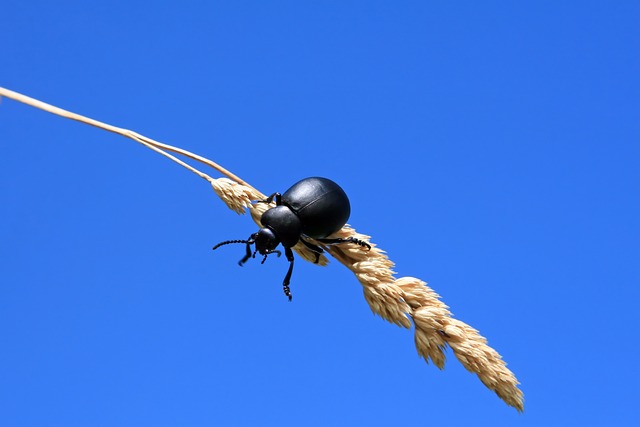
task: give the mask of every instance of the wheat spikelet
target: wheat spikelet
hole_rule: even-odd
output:
[[[522,392],[517,387],[519,383],[500,356],[474,328],[454,318],[445,304],[440,301],[440,297],[421,280],[409,277],[395,279],[393,269],[394,265],[382,250],[372,243],[369,252],[360,246],[347,244],[328,246],[310,239],[353,272],[363,287],[364,296],[372,311],[390,322],[406,328],[411,328],[411,319],[415,327],[415,344],[419,355],[442,369],[445,363],[444,349],[449,346],[456,357],[468,371],[476,373],[485,386],[494,391],[502,400],[519,411],[523,411],[524,399]],[[253,219],[259,226],[261,216],[271,206],[254,201],[265,200],[265,195],[214,162],[185,150],[158,142],[129,130],[106,124],[62,109],[4,88],[0,87],[0,97],[4,96],[61,116],[75,120],[131,138],[186,168],[209,182],[217,195],[229,208],[238,213],[245,213],[248,208]],[[169,153],[178,154],[213,168],[227,177],[215,179]],[[352,237],[369,242],[370,237],[360,234],[348,225],[329,237],[334,238]],[[293,247],[299,255],[310,262],[315,261],[316,255],[301,243]],[[326,265],[328,261],[324,254],[319,261],[319,265]]]

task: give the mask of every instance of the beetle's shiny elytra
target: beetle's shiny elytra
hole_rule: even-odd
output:
[[[291,248],[300,242],[315,253],[317,263],[320,254],[324,252],[322,248],[304,239],[308,237],[325,244],[352,243],[370,249],[370,244],[355,238],[327,238],[345,225],[350,215],[350,202],[344,190],[336,183],[326,178],[310,177],[297,182],[283,194],[275,193],[259,203],[272,203],[275,198],[276,206],[269,209],[263,214],[260,221],[263,227],[246,240],[231,240],[222,242],[213,247],[214,250],[223,245],[234,243],[246,243],[246,255],[238,262],[241,266],[250,258],[259,253],[264,256],[262,263],[266,261],[267,256],[274,253],[280,256],[281,252],[275,249],[279,244],[283,245],[287,259],[290,263],[288,271],[283,282],[284,293],[291,300],[289,285],[293,269],[294,257]],[[252,243],[256,246],[255,252],[251,252]]]
[[[282,195],[282,204],[286,206],[293,211],[302,223],[302,233],[308,237],[317,238],[324,238],[341,229],[346,223],[350,215],[350,202],[344,190],[334,182],[325,178],[314,177],[304,179],[295,184]]]

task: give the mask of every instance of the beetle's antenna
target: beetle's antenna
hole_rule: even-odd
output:
[[[212,248],[212,250],[216,250],[217,248],[228,244],[242,243],[246,244],[251,242],[248,240],[227,240],[229,241],[224,241],[220,243],[219,243]]]
[[[254,234],[247,240],[230,240],[219,243],[212,248],[212,250],[216,250],[218,247],[229,244],[241,243],[246,244],[246,253],[244,257],[238,263],[241,267],[251,256],[251,250],[250,248],[253,243],[255,243]],[[255,252],[254,255],[255,257]]]

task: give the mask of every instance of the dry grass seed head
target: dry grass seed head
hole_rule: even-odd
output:
[[[353,272],[363,286],[365,298],[374,313],[393,323],[406,328],[411,328],[410,316],[415,326],[415,341],[418,353],[427,361],[431,361],[441,369],[445,362],[444,347],[449,345],[457,358],[467,370],[476,373],[482,382],[508,404],[519,411],[523,411],[524,397],[518,386],[518,381],[497,352],[487,345],[486,339],[470,326],[452,317],[447,306],[441,302],[438,295],[419,279],[407,277],[394,279],[393,264],[383,251],[373,245],[369,252],[356,245],[337,245],[333,246],[319,245],[323,247],[335,258]],[[79,121],[132,139],[177,163],[211,183],[216,194],[236,213],[245,213],[248,208],[254,221],[260,226],[260,217],[270,206],[264,203],[251,203],[257,200],[265,200],[265,195],[213,161],[185,150],[158,142],[132,131],[114,126],[70,112],[10,90],[0,87],[0,95],[66,118]],[[170,153],[178,154],[211,167],[229,178],[214,179]],[[368,241],[369,237],[355,232],[351,227],[346,226],[330,237],[352,237]],[[299,243],[294,249],[302,258],[313,262],[317,255]],[[320,259],[320,264],[324,266],[328,262],[324,254]]]

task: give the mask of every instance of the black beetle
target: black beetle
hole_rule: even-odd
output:
[[[214,250],[223,245],[234,243],[246,243],[246,255],[238,262],[241,266],[258,252],[264,256],[262,263],[266,261],[267,256],[274,253],[280,256],[281,252],[275,249],[279,244],[283,245],[287,259],[290,264],[283,283],[284,292],[291,302],[292,298],[289,287],[294,261],[292,248],[300,241],[308,248],[316,254],[316,264],[323,249],[305,240],[306,236],[324,244],[353,243],[371,249],[370,244],[352,237],[346,238],[326,238],[345,226],[350,214],[350,202],[344,190],[336,183],[326,178],[310,177],[297,182],[283,194],[275,193],[258,203],[272,203],[275,198],[276,206],[269,209],[263,214],[260,221],[264,227],[245,240],[231,240],[222,242],[214,246]],[[255,243],[256,249],[252,254],[251,245]]]

